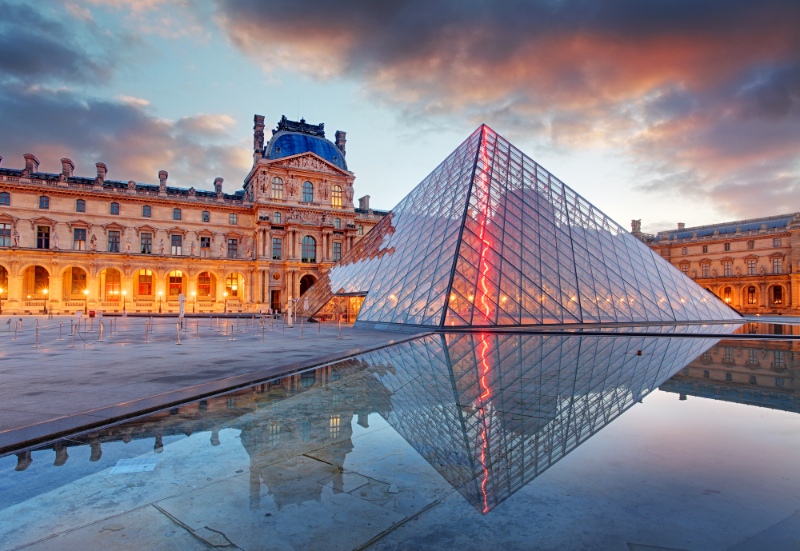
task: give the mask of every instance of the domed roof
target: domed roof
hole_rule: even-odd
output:
[[[327,161],[342,169],[347,171],[347,165],[343,153],[336,145],[325,138],[324,133],[324,124],[316,125],[307,124],[303,118],[298,122],[288,120],[284,115],[278,124],[278,128],[273,131],[273,135],[269,142],[264,149],[264,158],[272,160],[308,152],[312,152]]]

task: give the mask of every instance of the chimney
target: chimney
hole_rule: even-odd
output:
[[[370,196],[366,195],[360,198],[359,199],[359,209],[366,211],[368,211],[370,207],[369,208]]]
[[[217,197],[222,197],[222,186],[224,179],[220,177],[216,177],[214,181],[214,186]]]
[[[24,154],[25,164],[25,171],[28,177],[34,173],[38,172],[39,165],[39,161],[35,155],[28,153]]]
[[[342,153],[343,157],[346,156],[346,132],[338,130],[335,133],[335,145],[339,148]]]
[[[68,158],[61,158],[62,170],[62,175],[66,178],[72,177],[75,166],[73,162]]]
[[[107,167],[104,163],[100,162],[98,162],[97,164],[96,162],[97,176],[97,180],[102,183],[104,181],[107,174]]]
[[[158,173],[159,183],[159,192],[166,192],[166,184],[168,177],[168,172],[164,170],[160,170]]]
[[[253,143],[254,151],[254,161],[257,161],[262,158],[264,145],[264,116],[255,114],[254,117],[254,139]]]
[[[678,230],[684,230],[685,228],[685,223],[681,222],[677,222]]]

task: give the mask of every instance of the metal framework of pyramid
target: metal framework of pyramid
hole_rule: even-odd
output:
[[[664,323],[706,321],[740,321],[740,315],[703,289],[486,125],[482,125],[432,172],[307,292],[309,313],[316,313],[336,295],[365,295],[357,322],[442,327],[519,327],[549,324],[636,323]]]

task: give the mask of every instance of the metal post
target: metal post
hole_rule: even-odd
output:
[[[145,343],[148,343],[148,337],[150,330],[149,326],[150,322],[150,320],[146,320],[145,329]]]
[[[234,328],[233,324],[228,324],[227,321],[229,320],[226,320],[226,325],[228,325],[230,329],[228,335],[229,333],[229,341],[231,341],[235,340],[234,335]]]
[[[99,334],[97,343],[98,342],[102,342],[103,340],[104,325],[102,321],[99,321]]]
[[[263,318],[262,319],[261,327],[262,329],[261,341],[264,342],[265,326],[265,324]]]
[[[35,320],[35,344],[32,348],[39,348],[39,325],[38,320],[39,319]]]
[[[199,320],[196,320],[196,338],[199,338]]]
[[[304,317],[301,317],[301,324],[300,339],[303,339],[304,337]]]
[[[181,345],[181,323],[177,321],[176,325],[177,337],[177,341],[176,345]]]
[[[57,341],[63,341],[63,322],[59,322],[59,339],[58,337]]]
[[[73,330],[72,335],[72,343],[70,347],[68,348],[75,348],[75,341],[77,330]]]
[[[14,322],[14,335],[12,340],[16,341],[17,339],[17,322]]]
[[[342,339],[341,320],[341,316],[339,316],[338,325],[338,335],[337,339]]]

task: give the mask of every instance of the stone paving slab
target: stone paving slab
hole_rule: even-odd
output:
[[[45,441],[57,436],[232,389],[265,379],[316,366],[365,351],[407,340],[417,336],[343,326],[331,323],[297,325],[290,329],[278,321],[267,320],[263,326],[252,318],[188,318],[178,340],[177,317],[153,318],[151,332],[146,330],[151,320],[141,317],[97,319],[71,334],[72,318],[60,317],[49,319],[41,317],[22,317],[22,330],[15,332],[7,320],[19,321],[18,317],[0,319],[0,454]]]

